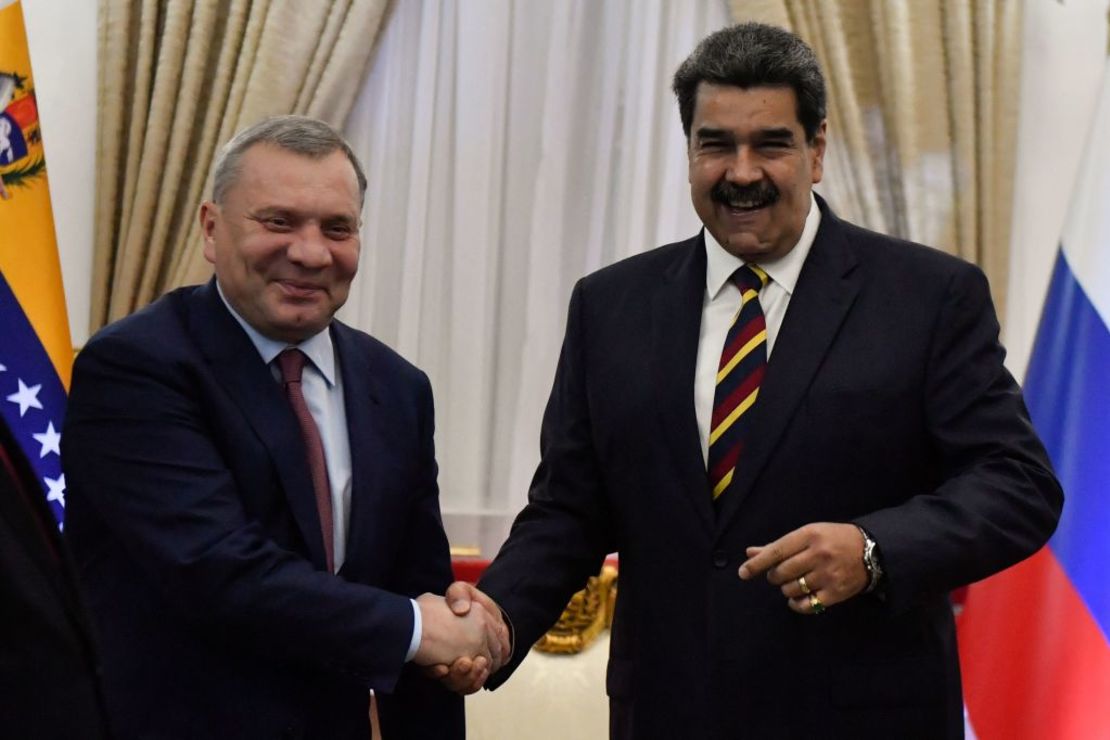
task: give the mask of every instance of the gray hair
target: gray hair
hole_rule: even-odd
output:
[[[812,141],[827,114],[826,89],[819,63],[812,49],[796,35],[778,27],[751,22],[719,30],[704,39],[676,71],[672,87],[678,101],[684,133],[689,139],[698,87],[703,82],[744,88],[781,85],[792,87],[797,99],[797,116],[808,140]]]
[[[227,193],[239,176],[240,161],[245,152],[257,144],[270,144],[300,155],[316,159],[322,158],[336,151],[342,151],[351,163],[358,181],[361,202],[366,192],[367,180],[358,159],[344,138],[328,124],[313,118],[295,115],[281,115],[267,118],[239,132],[222,147],[215,162],[212,191],[212,200],[221,205]]]

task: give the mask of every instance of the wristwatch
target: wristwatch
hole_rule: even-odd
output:
[[[864,544],[862,556],[863,563],[869,578],[869,582],[863,593],[872,593],[877,589],[883,576],[883,571],[879,559],[879,554],[876,542],[864,528],[857,526],[864,540]]]

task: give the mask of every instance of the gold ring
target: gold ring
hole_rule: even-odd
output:
[[[820,615],[825,611],[825,607],[816,594],[809,594],[809,603],[812,610],[813,614]]]
[[[807,583],[804,575],[797,579],[797,582],[802,591],[804,595],[809,595],[813,592]]]

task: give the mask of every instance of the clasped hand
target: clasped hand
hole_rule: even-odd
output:
[[[450,690],[465,694],[473,693],[482,687],[489,676],[509,660],[511,650],[509,631],[495,602],[472,585],[457,581],[448,590],[445,597],[425,593],[416,600],[421,611],[422,625],[421,643],[413,660],[417,664],[425,667],[427,675],[440,681]]]

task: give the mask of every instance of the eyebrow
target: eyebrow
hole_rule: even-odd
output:
[[[721,129],[709,127],[701,127],[695,132],[698,139],[730,139],[734,138],[732,132],[726,129]]]
[[[315,216],[304,213],[295,209],[277,205],[262,206],[246,213],[247,217],[253,219],[259,219],[277,215],[285,216],[297,220],[302,220],[306,218],[315,218]],[[354,224],[359,220],[356,216],[344,213],[333,213],[320,216],[319,220],[323,223],[331,223],[340,222]]]
[[[794,141],[794,131],[788,127],[773,127],[758,130],[753,134],[752,139],[759,141],[771,140]],[[697,140],[722,140],[731,141],[735,139],[734,133],[730,130],[705,126],[697,129],[695,133]]]
[[[793,140],[794,136],[794,132],[790,128],[784,127],[764,129],[757,132],[756,137],[763,140],[770,139]]]

